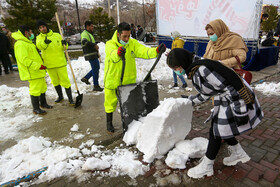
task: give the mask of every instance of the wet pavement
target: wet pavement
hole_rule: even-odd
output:
[[[155,160],[150,166],[150,170],[144,175],[132,180],[129,176],[115,177],[103,177],[90,172],[79,174],[87,179],[82,182],[76,177],[69,177],[59,178],[55,180],[37,185],[42,187],[47,186],[57,187],[64,186],[70,187],[79,186],[181,186],[267,186],[280,186],[280,100],[280,96],[273,95],[269,96],[265,96],[260,92],[256,91],[259,100],[264,112],[264,118],[261,124],[255,129],[247,133],[237,137],[244,149],[252,159],[248,163],[230,167],[223,166],[222,159],[229,154],[225,144],[223,144],[214,165],[214,176],[197,180],[189,178],[186,174],[189,168],[197,165],[198,159],[191,160],[186,164],[187,168],[183,170],[175,170],[167,167],[164,162],[165,157],[159,160]],[[83,101],[82,106],[76,109],[69,106],[67,101],[55,105],[53,100],[48,103],[54,105],[54,109],[48,110],[48,114],[44,116],[44,119],[26,130],[24,136],[37,135],[50,138],[50,141],[57,141],[64,145],[77,147],[89,139],[94,139],[96,144],[100,144],[106,146],[109,150],[124,143],[122,137],[121,119],[118,111],[114,112],[113,124],[118,130],[113,134],[108,134],[105,128],[104,95],[86,94]],[[192,129],[186,138],[191,139],[195,137],[203,137],[208,138],[209,124],[205,125],[203,123],[210,113],[212,107],[211,102],[207,102],[195,108],[196,109],[193,114]],[[252,85],[262,82],[279,82],[280,78],[280,65],[278,64],[253,73],[253,78]],[[158,81],[162,87],[159,91],[160,100],[171,97],[178,98],[182,94],[188,95],[196,91],[187,92],[183,90],[173,93],[168,93],[168,85],[172,85],[172,76],[169,81]],[[12,87],[28,86],[28,83],[19,81],[18,73],[13,71],[10,75],[0,75],[0,85],[5,84]],[[83,134],[87,134],[83,139],[79,139],[72,141],[65,141],[65,137],[69,137],[69,129],[77,122],[80,126],[79,132]],[[17,142],[0,142],[0,152],[11,146]],[[192,85],[189,81],[187,85]]]

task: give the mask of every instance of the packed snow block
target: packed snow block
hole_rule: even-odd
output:
[[[189,158],[200,158],[204,156],[205,155],[208,144],[208,139],[201,137],[197,137],[191,140],[183,140],[176,143],[175,147],[171,152],[170,150],[165,161],[166,164],[170,167],[174,169],[185,169],[186,167],[186,163]]]
[[[145,117],[143,125],[140,126],[137,135],[137,142],[136,146],[140,151],[144,153],[144,161],[150,163],[156,158],[160,158],[170,150],[178,142],[185,139],[191,129],[192,114],[193,110],[192,103],[191,101],[185,98],[168,98],[161,102],[159,106]]]

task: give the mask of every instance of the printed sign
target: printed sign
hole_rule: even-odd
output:
[[[231,31],[236,32],[245,38],[250,38],[257,39],[258,37],[260,17],[262,4],[262,0],[252,0],[248,1],[242,0],[156,0],[157,15],[157,19],[158,35],[170,35],[171,32],[176,30],[184,36],[207,37],[205,26],[211,21],[219,18],[223,20],[227,24]]]

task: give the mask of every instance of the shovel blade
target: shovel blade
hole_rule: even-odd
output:
[[[125,125],[129,125],[133,120],[137,120],[141,117],[144,117],[159,105],[158,88],[156,79],[152,81],[148,81],[135,84],[124,85],[118,87],[118,97],[120,104],[122,121]]]
[[[78,91],[78,96],[76,97],[75,108],[79,107],[81,104],[83,100],[83,94],[80,94]]]

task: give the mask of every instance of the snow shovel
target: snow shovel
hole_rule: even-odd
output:
[[[78,95],[76,98],[75,107],[76,108],[80,106],[82,102],[83,98],[83,94],[80,94],[77,84],[73,69],[72,68],[70,60],[67,49],[66,50],[66,45],[63,45],[64,47],[65,52],[68,63],[71,70],[71,74],[72,73],[75,85]],[[59,19],[57,12],[54,14],[56,15],[56,19],[58,26],[60,34],[63,40],[64,40],[64,39],[61,29]]]
[[[133,84],[123,85],[122,84],[125,67],[125,58],[126,57],[122,56],[123,65],[121,79],[121,86],[118,86],[117,91],[116,89],[118,99],[120,104],[121,114],[124,129],[127,129],[128,125],[134,120],[138,120],[140,117],[144,117],[159,105],[158,89],[157,80],[151,80],[151,73],[157,64],[161,57],[162,53],[161,51],[157,58],[152,67],[142,82]]]

